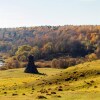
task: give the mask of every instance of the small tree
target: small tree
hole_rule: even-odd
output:
[[[53,45],[52,42],[49,42],[43,46],[43,51],[45,54],[49,54],[52,53],[53,49]]]
[[[28,45],[24,45],[19,47],[17,53],[16,51],[16,55],[18,59],[18,60],[24,62],[22,61],[27,61],[27,56],[28,56],[30,52],[32,47]]]

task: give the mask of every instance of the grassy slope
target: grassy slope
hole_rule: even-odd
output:
[[[39,75],[29,74],[23,73],[24,69],[13,69],[5,71],[0,71],[0,100],[2,99],[7,100],[35,100],[38,98],[36,97],[42,96],[46,97],[49,100],[100,100],[100,60],[96,60],[98,61],[89,62],[75,66],[69,68],[64,70],[60,69],[58,69],[42,68],[38,69],[40,73],[44,73],[44,75]]]

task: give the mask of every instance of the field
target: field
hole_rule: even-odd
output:
[[[45,99],[50,100],[100,100],[100,60],[98,60],[96,61],[88,62],[74,66],[71,67],[66,69],[61,69],[43,68],[38,68],[40,74],[30,74],[24,73],[24,69],[23,68],[17,69],[13,69],[2,71],[0,71],[0,100],[36,100],[40,99],[45,100]]]

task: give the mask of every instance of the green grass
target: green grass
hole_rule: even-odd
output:
[[[96,60],[98,61],[88,62],[74,66],[71,67],[64,70],[65,69],[60,69],[44,68],[40,68],[38,69],[41,74],[30,74],[24,73],[24,69],[23,68],[19,69],[12,69],[4,71],[0,71],[0,100],[2,99],[5,100],[37,100],[40,98],[43,100],[47,99],[48,100],[100,100],[100,60]]]

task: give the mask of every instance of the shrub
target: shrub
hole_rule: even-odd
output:
[[[57,68],[57,59],[53,59],[52,62],[52,66],[50,67],[54,68]]]
[[[100,47],[98,47],[95,52],[98,58],[100,58]]]
[[[65,59],[53,59],[52,62],[52,68],[67,68],[68,64],[67,66],[67,63]]]
[[[23,68],[27,66],[27,62],[20,62],[20,68]]]
[[[35,63],[38,68],[50,68],[51,66],[51,61],[39,61]]]
[[[51,67],[54,68],[66,68],[70,66],[73,66],[81,62],[79,61],[78,63],[77,59],[71,58],[63,59],[65,58],[62,58],[58,59],[53,59],[52,62]]]
[[[98,58],[96,54],[94,53],[88,55],[85,57],[89,60],[96,60]]]
[[[66,62],[68,66],[73,66],[77,64],[77,62],[78,64],[77,59],[69,58],[71,59],[67,59]]]
[[[19,62],[16,58],[17,57],[12,57],[8,59],[7,59],[5,63],[5,67],[9,69],[15,68],[19,68],[20,67],[20,63]]]
[[[8,70],[8,68],[4,66],[2,67],[0,67],[0,70]]]

